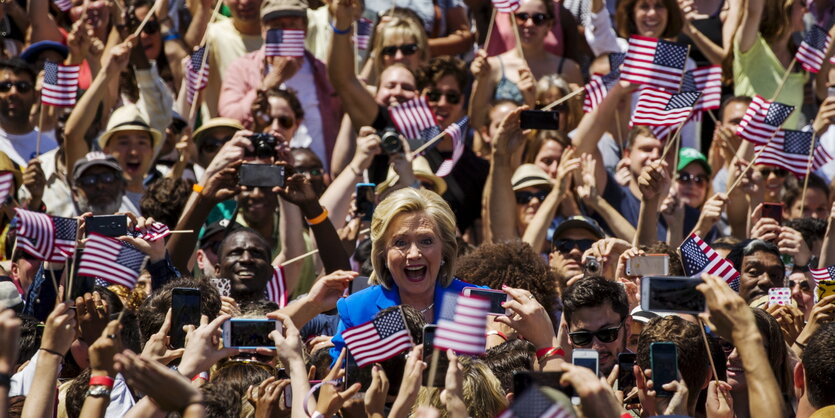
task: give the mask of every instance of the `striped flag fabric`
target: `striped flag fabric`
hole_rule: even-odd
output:
[[[267,299],[279,305],[279,309],[286,306],[288,301],[288,295],[285,276],[283,267],[279,266],[278,267],[274,267],[272,276],[266,287],[266,295]]]
[[[621,79],[637,84],[642,84],[661,89],[672,91],[679,91],[689,51],[688,47],[684,44],[647,37],[634,35],[629,38],[629,46],[621,70]]]
[[[72,6],[72,1],[70,0],[54,0],[53,3],[57,6],[60,11],[65,12],[69,10]]]
[[[122,285],[130,289],[135,287],[144,264],[146,255],[135,248],[121,241],[92,232],[88,237],[78,265],[77,275],[100,278],[110,283]]]
[[[695,91],[703,93],[694,107],[694,112],[717,109],[721,106],[722,84],[722,68],[718,65],[701,67],[686,71],[683,80],[681,92]]]
[[[46,214],[20,209],[15,209],[18,220],[16,232],[17,245],[32,256],[48,262],[59,263],[65,262],[68,256],[74,253],[76,241],[77,227],[77,220],[73,218],[52,217]]]
[[[805,176],[809,161],[809,155],[813,139],[813,133],[794,130],[780,130],[769,143],[755,146],[754,150],[758,153],[762,150],[756,160],[755,164],[761,164],[782,167],[801,178]],[[817,142],[812,153],[812,165],[811,170],[815,170],[832,160],[831,155]]]
[[[810,268],[810,272],[813,278],[817,282],[824,280],[835,280],[835,266],[828,266],[824,268],[814,269],[816,268]]]
[[[492,3],[497,12],[514,13],[520,6],[520,0],[492,0]]]
[[[465,146],[464,142],[468,128],[469,118],[465,115],[462,119],[449,125],[442,133],[449,136],[453,142],[453,151],[451,159],[444,159],[434,174],[440,177],[444,177],[450,174],[455,165],[463,154]],[[441,134],[440,127],[434,126],[421,132],[421,135],[426,142]]]
[[[4,203],[12,192],[12,190],[15,186],[14,177],[11,172],[0,173],[0,203]]]
[[[373,29],[373,20],[363,17],[356,22],[354,40],[355,44],[359,50],[367,50],[369,47],[370,40]]]
[[[379,314],[375,319],[360,325],[344,330],[342,335],[350,353],[359,367],[386,360],[410,348],[414,345],[403,315],[402,310],[398,308]]]
[[[630,125],[670,126],[679,124],[687,120],[693,110],[695,104],[702,94],[698,92],[670,93],[665,91],[651,88],[643,88],[641,92],[630,121]]]
[[[265,56],[270,57],[276,56],[291,57],[300,57],[304,56],[305,48],[304,44],[305,40],[305,35],[304,30],[292,29],[270,29],[267,32],[264,48]]]
[[[428,104],[425,97],[420,97],[389,108],[389,114],[399,132],[408,138],[421,138],[421,132],[428,128],[437,125],[434,114]]]
[[[573,418],[575,415],[564,406],[557,403],[540,390],[538,386],[534,385],[518,395],[507,409],[497,416],[497,418]]]
[[[151,242],[165,237],[171,234],[168,226],[164,224],[159,222],[155,222],[148,228],[145,234],[140,234],[138,228],[133,235],[135,236]]]
[[[473,355],[484,354],[486,343],[485,329],[490,306],[490,301],[481,297],[461,295],[456,295],[451,292],[444,295],[445,298],[457,298],[452,319],[439,319],[433,346],[442,350],[450,349],[458,353]]]
[[[66,66],[49,61],[44,62],[44,75],[43,84],[41,92],[41,99],[44,104],[61,107],[70,107],[76,104],[80,66],[76,65]]]
[[[202,90],[208,85],[209,71],[209,65],[208,56],[203,56],[209,52],[204,46],[192,53],[186,73],[186,89],[187,99],[190,104],[194,104],[194,99],[198,91]]]
[[[749,106],[738,127],[736,133],[740,137],[756,144],[765,144],[775,135],[785,121],[796,107],[777,102],[771,102],[761,96],[756,95]]]
[[[604,75],[597,74],[593,75],[589,83],[584,87],[585,91],[583,107],[583,111],[587,113],[592,111],[601,103],[615,83],[620,79],[620,68],[625,58],[626,53],[610,53],[608,57],[610,68],[610,72]]]
[[[821,26],[813,25],[804,38],[797,50],[795,58],[807,72],[818,73],[826,57],[826,52],[831,41],[831,36]]]
[[[734,291],[738,292],[740,283],[740,275],[731,262],[723,258],[697,235],[692,232],[689,237],[683,242],[679,248],[682,262],[686,275],[693,277],[698,277],[705,273],[718,276],[724,280]]]

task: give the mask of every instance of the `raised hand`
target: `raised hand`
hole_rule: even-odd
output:
[[[109,320],[109,306],[106,300],[102,299],[98,292],[86,293],[82,296],[77,297],[75,301],[76,313],[76,318],[79,325],[81,338],[87,345],[91,344],[101,336],[103,331],[107,327]]]
[[[60,355],[64,355],[69,349],[76,336],[77,322],[75,313],[69,307],[66,303],[61,302],[57,304],[46,320],[40,348],[46,352]]]
[[[491,67],[488,60],[488,55],[486,51],[480,48],[476,53],[476,55],[472,62],[470,66],[470,70],[473,76],[477,80],[489,76],[491,72]]]
[[[493,155],[508,157],[511,155],[523,145],[525,141],[524,135],[520,123],[520,116],[522,111],[530,109],[526,106],[521,106],[506,115],[500,124],[493,141]]]
[[[207,316],[201,315],[200,326],[187,334],[185,350],[179,368],[180,372],[184,375],[190,378],[195,376],[201,372],[208,371],[210,367],[222,359],[238,354],[239,350],[235,348],[218,348],[221,338],[221,328],[223,323],[231,318],[227,315],[221,315],[209,322]]]
[[[659,199],[669,187],[670,183],[670,179],[667,170],[668,165],[666,161],[658,160],[644,167],[638,179],[638,186],[641,193],[642,200],[647,201]]]
[[[90,365],[93,375],[103,375],[115,377],[116,373],[114,360],[114,356],[122,350],[121,332],[122,326],[117,319],[109,322],[99,337],[88,349]]]
[[[549,315],[538,301],[533,296],[529,291],[523,289],[519,289],[503,286],[502,290],[512,297],[512,300],[503,303],[502,306],[512,311],[514,315],[500,315],[495,318],[495,321],[505,324],[513,328],[534,345],[538,349],[553,346],[556,337],[554,334],[552,323]]]
[[[166,314],[165,319],[159,331],[150,337],[143,348],[142,356],[151,360],[159,362],[165,366],[175,359],[182,357],[185,349],[181,348],[177,349],[170,349],[170,338],[169,336],[172,324],[172,311],[170,307]]]
[[[149,233],[149,230],[156,221],[152,218],[138,217],[129,211],[124,214],[128,217],[128,231],[138,231],[141,236],[135,237],[130,234],[116,238],[122,241],[130,244],[146,255],[150,258],[149,263],[155,263],[165,258],[165,239],[147,240],[141,237]]]
[[[383,417],[386,398],[389,390],[389,382],[384,370],[380,365],[374,364],[372,368],[372,382],[365,394],[364,399],[365,411],[368,417]]]
[[[116,370],[124,375],[129,386],[149,396],[162,410],[171,412],[173,411],[182,412],[187,408],[202,401],[202,396],[199,390],[191,384],[190,380],[183,375],[156,362],[144,359],[129,350],[126,350],[115,356],[116,362]]]
[[[277,418],[286,416],[290,416],[290,410],[284,406],[284,402],[279,402],[285,389],[290,383],[289,379],[276,380],[276,377],[269,377],[257,386],[250,386],[247,390],[247,397],[255,407],[255,418]]]

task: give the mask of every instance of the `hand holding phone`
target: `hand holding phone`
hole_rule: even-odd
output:
[[[503,291],[501,290],[488,289],[472,287],[467,287],[463,289],[463,294],[466,296],[474,295],[486,299],[490,300],[490,309],[487,315],[506,315],[511,313],[501,305],[512,298]]]
[[[269,336],[272,331],[282,331],[282,324],[276,320],[270,319],[245,319],[233,318],[223,323],[223,332],[222,334],[225,347],[244,349],[269,348],[276,348],[276,343]]]
[[[663,389],[664,385],[673,381],[677,380],[678,375],[677,354],[677,349],[675,344],[671,342],[655,342],[650,344],[650,357],[652,373],[653,386],[656,392],[656,397],[672,397],[674,393]]]
[[[520,115],[520,128],[524,130],[526,129],[549,130],[559,130],[559,113],[555,111],[533,110],[523,110]]]
[[[86,234],[95,233],[109,237],[120,237],[128,234],[127,217],[126,215],[100,215],[100,216],[85,217],[85,228]]]
[[[184,348],[186,332],[182,328],[187,325],[199,326],[201,315],[201,293],[199,289],[195,288],[173,288],[171,298],[171,308],[172,314],[171,318],[172,324],[169,332],[171,348]]]

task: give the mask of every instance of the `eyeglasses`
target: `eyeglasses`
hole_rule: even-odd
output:
[[[780,178],[784,178],[788,175],[788,171],[784,169],[780,168],[760,168],[759,170],[762,176],[765,178],[769,177],[772,173],[776,176]]]
[[[395,56],[398,50],[405,56],[410,56],[414,54],[418,51],[418,44],[414,43],[395,46],[386,46],[381,49],[381,54],[385,56]]]
[[[571,252],[574,248],[578,248],[582,252],[584,252],[591,248],[595,241],[596,240],[588,239],[573,240],[571,239],[557,239],[553,244],[552,251],[558,251],[563,254]]]
[[[708,179],[707,175],[694,175],[687,172],[680,172],[677,177],[677,181],[683,183],[694,183],[697,185],[703,185],[707,183]]]
[[[274,117],[267,115],[265,119],[269,118],[269,124],[271,124],[277,120],[280,126],[284,129],[290,129],[295,123],[295,119],[289,116],[284,115],[280,116]]]
[[[16,82],[7,81],[3,82],[0,82],[0,92],[9,92],[13,86],[16,88],[19,93],[26,93],[30,92],[33,88],[33,84],[27,81],[18,81]]]
[[[311,176],[319,176],[323,175],[324,171],[322,168],[316,167],[311,168],[299,167],[294,167],[294,171],[297,173],[303,174]]]
[[[515,192],[515,196],[517,204],[526,204],[530,202],[533,198],[537,198],[541,202],[545,200],[550,191],[544,190],[543,191],[533,192],[525,191],[521,191]]]
[[[114,173],[108,172],[107,173],[95,174],[84,175],[80,177],[76,182],[83,187],[89,187],[94,185],[98,183],[111,184],[115,182],[118,176]]]
[[[524,24],[528,19],[532,19],[535,26],[541,26],[545,24],[551,18],[549,15],[542,13],[538,13],[530,14],[525,12],[515,13],[515,16],[518,24]]]
[[[436,90],[431,90],[425,94],[430,102],[439,102],[442,96],[446,97],[448,103],[455,105],[460,103],[461,99],[461,93],[454,91],[450,91],[444,92]]]
[[[576,346],[587,346],[592,344],[594,338],[603,343],[610,343],[616,340],[618,336],[620,328],[624,325],[622,321],[617,327],[606,328],[594,332],[588,331],[584,331],[570,332],[568,335],[572,342]]]

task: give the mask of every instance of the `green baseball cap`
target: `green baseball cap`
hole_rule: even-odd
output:
[[[679,152],[679,162],[677,168],[677,172],[680,171],[689,164],[693,162],[699,162],[705,170],[708,176],[712,175],[712,170],[705,155],[696,149],[687,147],[682,147]]]

